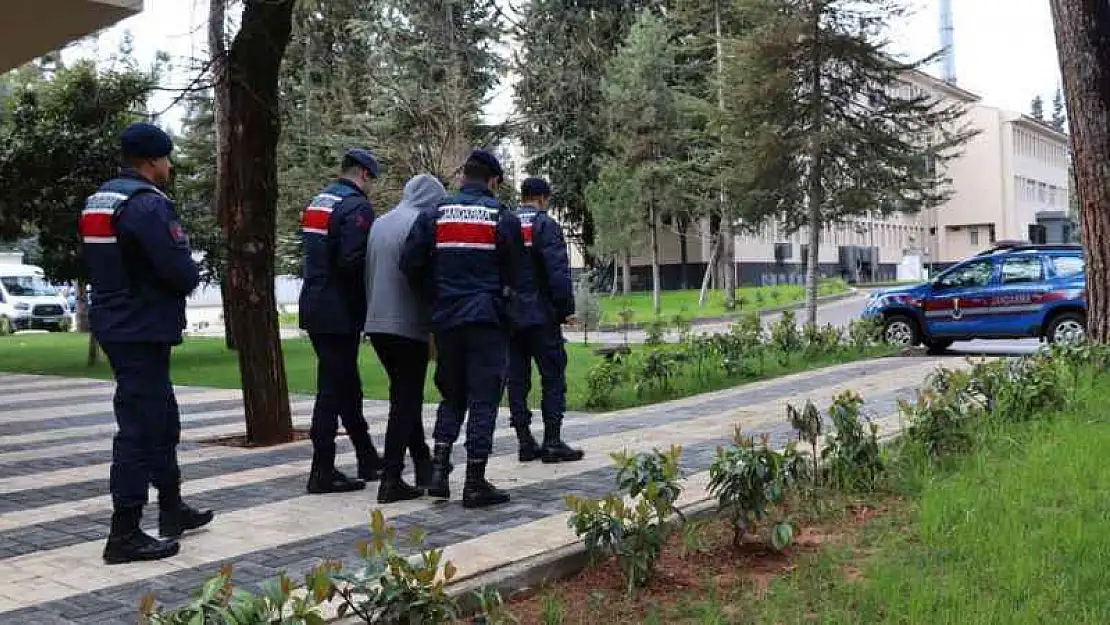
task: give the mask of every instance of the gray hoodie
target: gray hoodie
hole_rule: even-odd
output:
[[[374,221],[369,233],[366,260],[366,273],[367,313],[365,327],[367,333],[392,334],[418,340],[428,340],[428,332],[422,321],[424,315],[417,297],[399,268],[400,255],[406,239],[419,212],[434,208],[447,194],[445,188],[433,175],[421,174],[408,181],[405,185],[401,202],[392,210]]]

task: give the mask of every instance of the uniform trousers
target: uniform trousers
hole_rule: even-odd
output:
[[[310,333],[309,337],[318,359],[317,380],[317,392],[310,431],[310,436],[316,452],[326,457],[335,457],[335,438],[338,432],[338,422],[341,422],[356,450],[367,450],[372,447],[363,410],[363,397],[361,379],[358,364],[358,352],[361,341],[359,333],[339,334]]]
[[[536,363],[540,373],[541,389],[541,412],[544,423],[561,423],[565,412],[567,387],[566,382],[567,356],[561,326],[553,324],[545,324],[519,329],[513,332],[510,339],[509,367],[506,386],[511,414],[512,427],[529,427],[533,418],[527,402],[532,384],[532,361]]]
[[[464,419],[467,425],[466,449],[469,459],[487,459],[492,450],[494,428],[503,387],[507,362],[508,334],[502,327],[492,324],[466,324],[434,333],[437,355],[435,382],[443,399],[438,408],[433,437],[436,443],[451,445],[458,439]]]

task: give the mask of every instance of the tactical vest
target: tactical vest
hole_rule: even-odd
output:
[[[491,198],[488,203],[468,204],[450,201],[437,209],[435,245],[438,262],[437,273],[441,296],[449,297],[470,294],[485,293],[500,294],[501,282],[497,251],[497,228],[501,210]]]
[[[85,260],[93,293],[108,293],[125,290],[130,287],[124,252],[118,241],[116,223],[119,209],[125,202],[138,193],[153,192],[166,197],[154,184],[145,181],[127,178],[115,178],[102,185],[97,192],[88,197],[78,223],[79,235],[83,244]]]

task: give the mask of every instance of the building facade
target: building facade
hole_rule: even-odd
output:
[[[3,18],[0,22],[0,72],[15,68],[39,56],[61,48],[73,41],[113,24],[142,10],[144,0],[3,0]]]

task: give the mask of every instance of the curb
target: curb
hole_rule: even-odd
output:
[[[742,319],[746,313],[740,312],[735,314],[710,317],[700,317],[689,320],[692,327],[717,324]],[[618,332],[640,330],[645,328],[646,322],[635,322],[625,325],[607,323],[601,324],[590,332]],[[816,299],[818,304],[825,304],[851,298],[858,295],[863,291],[854,287],[850,287],[847,291],[829,295],[820,296]],[[758,313],[761,317],[791,310],[797,310],[805,308],[805,301],[759,309]],[[584,332],[580,326],[567,326],[566,330],[572,332]]]

